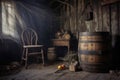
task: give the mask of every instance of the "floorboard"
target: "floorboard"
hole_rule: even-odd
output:
[[[35,64],[31,64],[33,65],[30,65],[28,69],[26,69],[22,68],[21,71],[18,72],[14,74],[10,74],[5,76],[0,76],[0,80],[120,80],[120,72],[116,73],[93,73],[82,71],[73,72],[69,71],[69,69],[64,70],[62,71],[56,72],[57,68],[57,66],[60,64],[49,65],[44,67],[40,65]]]

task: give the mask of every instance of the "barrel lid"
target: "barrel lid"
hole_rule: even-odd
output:
[[[109,35],[109,32],[80,32],[79,35],[81,36],[85,36],[88,35],[86,36],[91,35]]]

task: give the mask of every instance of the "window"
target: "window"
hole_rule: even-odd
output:
[[[17,37],[17,36],[16,33],[17,35],[16,26],[15,13],[15,8],[13,7],[15,7],[13,2],[11,1],[7,2],[9,1],[4,1],[1,3],[2,7],[2,33],[5,35],[13,37]]]

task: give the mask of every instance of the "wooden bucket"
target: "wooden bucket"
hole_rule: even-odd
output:
[[[47,57],[49,62],[54,62],[56,59],[56,52],[54,47],[50,47],[49,49],[48,47],[48,52]]]
[[[80,32],[79,36],[78,51],[79,55],[79,59],[81,67],[84,71],[95,72],[105,72],[109,71],[109,67],[110,57],[109,53],[110,47],[110,37],[109,32]]]

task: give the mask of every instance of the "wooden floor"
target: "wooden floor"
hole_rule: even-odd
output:
[[[0,80],[120,80],[120,75],[119,71],[118,73],[93,73],[82,71],[72,72],[67,69],[62,71],[56,72],[57,68],[58,65],[62,63],[58,63],[58,64],[51,65],[43,67],[43,66],[37,64],[33,64],[29,66],[29,69],[25,70],[27,69],[22,68],[20,71],[13,74],[8,75],[4,76],[0,76]]]

